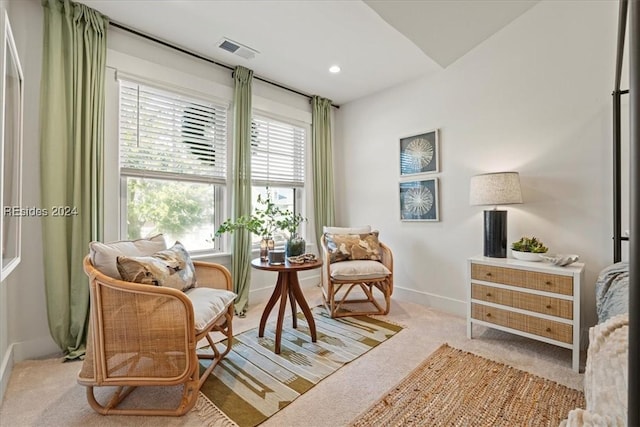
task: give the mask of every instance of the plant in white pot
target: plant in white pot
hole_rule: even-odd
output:
[[[513,257],[517,259],[529,261],[541,261],[540,255],[545,253],[549,250],[543,243],[535,237],[522,237],[519,241],[512,243],[511,248]]]

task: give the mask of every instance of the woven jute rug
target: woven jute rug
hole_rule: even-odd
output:
[[[274,353],[275,338],[273,321],[267,324],[264,337],[259,339],[257,327],[235,336],[231,352],[220,362],[202,387],[196,408],[208,426],[230,426],[251,427],[261,423],[343,366],[359,357],[399,332],[403,327],[382,320],[378,317],[357,316],[332,319],[321,306],[312,310],[317,332],[317,342],[312,344],[306,320],[302,314],[298,314],[298,328],[293,330],[289,317],[284,320],[280,355]]]
[[[557,426],[573,408],[585,407],[584,396],[581,392],[506,365],[454,348],[444,344],[427,358],[424,362],[382,398],[352,422],[350,427],[393,426],[510,426]]]

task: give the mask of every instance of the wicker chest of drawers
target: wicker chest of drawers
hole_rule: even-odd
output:
[[[572,350],[572,366],[575,371],[579,371],[580,337],[580,292],[584,271],[584,263],[575,263],[565,267],[560,267],[541,262],[530,262],[501,258],[491,258],[478,256],[468,259],[468,274],[469,278],[468,295],[467,336],[472,339],[473,324],[483,325],[563,347]]]

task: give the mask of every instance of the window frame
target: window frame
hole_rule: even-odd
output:
[[[159,84],[153,81],[124,75],[123,77],[116,76],[116,88],[118,104],[116,116],[117,127],[116,138],[118,149],[118,172],[119,214],[118,233],[120,239],[128,239],[127,215],[128,211],[127,196],[127,179],[132,178],[142,178],[168,180],[178,182],[190,182],[209,185],[213,185],[213,202],[214,206],[212,227],[214,232],[219,226],[225,211],[225,204],[228,187],[230,168],[230,130],[232,119],[229,104],[203,93],[197,94],[190,90]],[[225,148],[224,163],[226,172],[223,177],[210,177],[187,174],[181,175],[151,170],[139,170],[123,168],[121,161],[121,140],[120,136],[121,104],[121,81],[144,86],[178,97],[194,99],[206,103],[212,103],[224,108],[226,124],[224,144]],[[203,249],[189,249],[190,253],[195,256],[217,254],[222,252],[224,248],[221,239],[212,239],[211,248]]]

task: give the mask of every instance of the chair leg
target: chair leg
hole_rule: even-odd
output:
[[[198,389],[200,389],[213,370],[217,365],[230,351],[233,345],[233,332],[232,328],[233,308],[231,306],[225,315],[225,324],[219,327],[215,327],[211,330],[217,331],[222,333],[227,337],[226,341],[226,345],[223,351],[220,351],[217,344],[212,339],[208,332],[205,336],[214,354],[200,353],[197,355],[199,359],[211,360],[210,365],[200,374],[198,382]]]
[[[371,314],[378,315],[385,315],[389,313],[390,309],[390,288],[386,282],[361,282],[357,283],[342,283],[336,284],[330,283],[328,287],[328,294],[326,298],[323,292],[323,298],[326,307],[329,301],[328,308],[332,318],[359,315],[367,315]],[[353,311],[349,311],[346,306],[357,303],[366,303],[371,304],[376,308],[373,310]],[[348,298],[354,288],[360,288],[365,298],[348,300]],[[384,303],[375,296],[373,290],[375,286],[384,296]],[[348,286],[346,292],[339,298],[335,297],[343,286]]]
[[[197,373],[196,371],[191,379],[183,384],[183,394],[177,407],[168,409],[156,408],[136,408],[122,409],[117,406],[137,387],[133,386],[124,387],[120,386],[111,396],[108,403],[104,405],[97,401],[95,395],[93,386],[87,386],[86,394],[89,405],[97,412],[102,415],[130,415],[153,416],[179,416],[183,415],[192,409],[195,405],[198,395],[198,382],[194,377]]]

